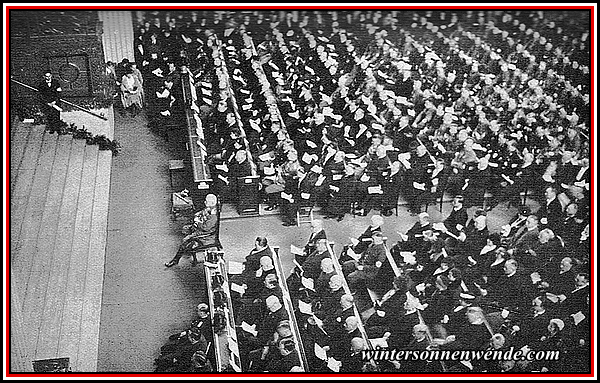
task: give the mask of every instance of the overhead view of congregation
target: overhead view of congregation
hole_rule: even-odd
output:
[[[590,224],[590,76],[589,20],[584,12],[552,11],[271,11],[217,12],[200,10],[139,12],[136,34],[136,64],[120,63],[120,67],[137,77],[122,76],[123,108],[134,107],[144,100],[153,125],[167,137],[183,105],[184,83],[191,84],[192,104],[204,133],[201,138],[213,184],[202,210],[168,268],[176,264],[184,251],[196,252],[213,245],[218,201],[235,202],[240,196],[240,177],[257,176],[260,181],[258,192],[266,211],[278,210],[284,226],[296,226],[302,208],[320,208],[321,219],[312,218],[312,233],[304,248],[296,252],[292,274],[281,273],[266,234],[257,227],[254,248],[245,259],[243,271],[228,276],[234,287],[220,303],[234,310],[242,371],[383,372],[568,372],[584,371],[589,364]],[[559,360],[483,362],[393,361],[361,360],[361,351],[373,349],[374,339],[396,349],[505,349],[510,347],[561,351]],[[205,354],[212,341],[206,303],[201,303],[198,320],[160,355],[157,371],[205,371],[219,362]],[[341,220],[372,214],[370,224],[361,236],[335,253],[325,234]],[[406,233],[381,232],[382,223],[403,214],[416,222]],[[516,213],[496,231],[487,230],[487,214],[512,207]],[[451,200],[451,209],[440,222],[433,222],[427,211],[446,198]],[[140,91],[129,94],[130,83],[134,84]],[[399,196],[407,205],[398,207]]]
[[[542,8],[428,9],[195,9],[131,9],[133,57],[101,61],[100,70],[115,117],[115,135],[126,148],[113,159],[105,277],[101,316],[99,365],[112,371],[122,367],[112,349],[142,348],[118,332],[138,331],[159,341],[143,343],[153,374],[377,374],[589,374],[593,367],[594,241],[593,19],[590,10]],[[56,106],[63,87],[48,71],[39,89],[49,132],[61,117]],[[512,356],[491,359],[466,356],[442,358],[455,352],[489,351]],[[149,321],[129,320],[130,304],[148,308]],[[182,302],[193,302],[190,319],[181,317]],[[122,258],[128,258],[138,271],[123,271]],[[144,292],[147,285],[156,285],[156,291]]]

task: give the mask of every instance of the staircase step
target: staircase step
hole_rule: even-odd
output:
[[[98,154],[97,146],[85,145],[83,167],[76,212],[71,255],[67,280],[65,303],[61,325],[58,353],[63,357],[69,357],[73,371],[80,371],[77,357],[79,348],[79,337],[84,299],[84,294],[90,238],[90,229],[92,213]]]
[[[98,351],[104,270],[107,229],[111,166],[113,154],[109,151],[98,151],[98,165],[96,175],[96,186],[94,194],[94,201],[91,225],[91,235],[87,265],[87,271],[84,298],[83,316],[81,321],[80,342],[78,364],[80,371],[97,371]]]
[[[31,129],[22,158],[17,169],[11,169],[11,248],[12,251],[14,246],[18,247],[18,240],[28,201],[36,169],[41,147],[44,139],[44,126],[34,126]]]
[[[74,141],[71,135],[59,136],[57,151],[50,182],[38,240],[38,253],[42,251],[45,266],[42,275],[38,277],[37,283],[47,283],[45,294],[40,294],[38,310],[40,314],[40,324],[36,327],[38,334],[28,334],[37,337],[36,359],[58,358],[58,336],[61,325],[54,319],[57,317],[56,312],[63,308],[61,304],[64,293],[64,286],[61,282],[63,269],[68,270],[68,260],[70,256],[70,250],[61,249],[57,246],[61,237],[68,235],[63,230],[59,230],[59,226],[69,218],[64,216],[63,207],[66,189],[72,186],[73,178],[68,176],[72,171],[72,166],[70,166],[71,154],[75,153],[82,157],[76,150],[72,150]],[[81,172],[80,164],[77,172]]]
[[[24,211],[12,211],[11,217],[15,219],[11,228],[11,247],[13,251],[11,259],[14,270],[18,276],[23,277],[24,287],[28,282],[32,263],[32,255],[36,250],[36,242],[41,222],[48,186],[50,182],[51,170],[54,158],[58,136],[45,134],[42,138],[38,153],[38,157],[35,161],[32,154],[24,165],[34,161],[39,164],[33,171],[31,180],[28,195],[21,196],[16,206]],[[29,182],[29,180],[21,179],[16,183]]]
[[[58,352],[61,323],[63,319],[64,302],[67,290],[67,282],[69,273],[78,199],[83,167],[84,156],[86,144],[84,140],[75,140],[71,139],[71,148],[59,216],[57,230],[58,234],[54,246],[55,261],[52,266],[51,275],[49,285],[53,287],[46,295],[42,327],[39,336],[44,338],[37,343],[44,344],[52,350],[49,350],[57,355],[53,357],[63,357]]]
[[[26,340],[31,349],[35,348],[41,315],[40,305],[42,305],[47,285],[46,271],[49,267],[48,263],[51,259],[46,252],[46,246],[43,242],[49,238],[40,238],[40,232],[44,231],[49,224],[49,213],[44,211],[58,142],[58,135],[44,134],[43,141],[39,154],[38,161],[20,233],[16,241],[19,248],[18,253],[12,254],[13,270],[18,276],[18,280],[24,285],[22,308],[28,334],[35,334]]]
[[[31,124],[25,124],[16,120],[11,126],[10,151],[10,157],[11,187],[12,185],[22,161],[30,134],[33,130]]]

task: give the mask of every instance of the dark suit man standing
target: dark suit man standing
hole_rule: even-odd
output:
[[[551,186],[545,189],[545,195],[546,199],[545,204],[541,205],[539,210],[537,214],[540,219],[540,223],[542,224],[544,228],[547,227],[554,231],[559,227],[563,220],[563,211],[562,206],[560,202],[557,198],[557,190]]]
[[[48,128],[50,133],[53,133],[58,130],[58,124],[60,121],[60,112],[61,110],[59,106],[60,95],[62,91],[61,87],[58,81],[54,78],[50,72],[46,72],[44,75],[44,81],[39,85],[39,90],[42,102],[42,109],[47,118]]]

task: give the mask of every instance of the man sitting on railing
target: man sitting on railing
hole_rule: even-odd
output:
[[[208,194],[205,199],[205,203],[206,207],[194,216],[193,232],[185,237],[182,244],[180,245],[177,253],[173,259],[165,264],[166,267],[171,267],[178,263],[182,256],[186,253],[191,252],[193,257],[193,265],[197,265],[196,250],[203,247],[214,245],[216,238],[216,232],[218,223],[217,216],[217,197],[213,194]]]

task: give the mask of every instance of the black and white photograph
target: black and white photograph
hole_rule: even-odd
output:
[[[5,4],[5,226],[5,379],[71,377],[286,378],[320,377],[325,379],[450,377],[592,378],[596,375],[594,225],[595,22],[596,4],[505,4],[353,3],[43,4]]]

